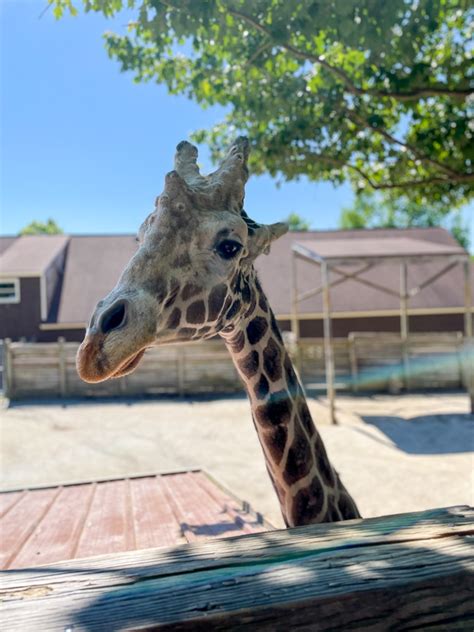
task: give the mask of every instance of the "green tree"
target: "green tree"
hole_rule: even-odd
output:
[[[374,228],[378,227],[393,228],[430,227],[444,225],[453,235],[462,246],[467,249],[469,245],[469,233],[468,226],[463,223],[460,212],[439,206],[435,208],[428,206],[420,205],[405,197],[385,195],[383,196],[371,193],[363,193],[355,197],[353,206],[342,209],[340,220],[340,227],[346,229]]]
[[[126,34],[106,33],[105,40],[109,55],[120,63],[122,71],[133,71],[136,81],[155,81],[166,85],[172,94],[186,94],[203,106],[221,104],[230,108],[226,119],[209,131],[195,131],[195,141],[210,143],[215,157],[236,133],[246,133],[253,143],[252,170],[291,180],[305,175],[311,180],[329,180],[336,183],[349,179],[357,190],[391,191],[423,206],[441,209],[457,207],[473,196],[474,127],[469,118],[469,97],[472,93],[472,39],[474,20],[474,8],[469,0],[299,0],[206,0],[82,0],[85,11],[98,11],[109,17],[126,7],[136,12]],[[81,0],[48,0],[58,18],[68,9],[76,12]]]
[[[59,227],[55,220],[49,218],[46,222],[42,222],[34,220],[29,224],[20,230],[19,233],[21,235],[29,235],[52,234],[62,234],[63,230]]]
[[[308,231],[310,228],[310,222],[294,212],[293,212],[288,215],[288,217],[283,220],[288,224],[290,231]]]

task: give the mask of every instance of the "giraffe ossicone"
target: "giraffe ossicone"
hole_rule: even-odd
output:
[[[254,422],[263,451],[268,471],[278,496],[284,520],[288,526],[360,517],[357,508],[328,459],[324,446],[311,418],[302,387],[297,377],[270,307],[256,275],[253,263],[258,255],[268,252],[272,242],[287,231],[286,223],[262,225],[249,218],[243,207],[249,149],[248,139],[240,137],[233,143],[218,169],[207,176],[201,174],[197,164],[198,150],[185,140],[176,147],[174,170],[166,174],[164,192],[157,198],[154,211],[145,219],[138,233],[138,249],[122,273],[114,289],[96,306],[77,356],[77,368],[82,380],[97,382],[126,375],[136,368],[148,347],[179,342],[201,340],[219,335],[223,338],[247,390]]]

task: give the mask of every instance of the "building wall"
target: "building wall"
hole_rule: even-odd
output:
[[[78,329],[65,329],[43,330],[39,330],[38,335],[38,342],[53,342],[57,341],[59,337],[63,337],[68,342],[82,342],[85,334],[85,328]]]
[[[332,319],[332,337],[345,337],[352,332],[400,332],[400,318],[395,316],[385,317],[347,318],[342,319],[338,318]],[[422,315],[409,317],[409,331],[414,333],[429,332],[445,332],[464,331],[464,314],[442,314],[440,315]],[[323,337],[323,319],[308,319],[300,321],[300,337]],[[285,331],[291,331],[291,320],[279,320],[280,327]]]
[[[10,338],[13,340],[17,340],[23,337],[31,341],[38,340],[39,328],[41,317],[40,279],[36,277],[20,279],[20,303],[0,304],[0,338]]]
[[[333,319],[333,336],[343,338],[352,332],[391,332],[398,333],[400,329],[400,322],[398,317],[375,317],[370,318]],[[410,331],[414,333],[429,332],[452,332],[464,330],[464,318],[462,314],[447,314],[449,315],[411,316],[409,320]],[[81,342],[85,334],[85,328],[79,329],[69,329],[41,330],[38,335],[38,341],[45,342],[53,342],[62,337],[71,342]],[[319,319],[301,320],[300,331],[302,337],[323,337],[323,321]],[[282,331],[291,331],[291,320],[277,320]]]

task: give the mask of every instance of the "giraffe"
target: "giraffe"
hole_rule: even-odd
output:
[[[312,420],[303,390],[284,345],[278,326],[252,264],[259,254],[268,253],[271,242],[287,231],[286,224],[261,225],[249,218],[243,207],[244,189],[248,176],[249,141],[240,136],[232,145],[219,168],[208,176],[201,175],[197,163],[197,149],[185,140],[178,144],[175,156],[175,169],[166,175],[164,191],[156,200],[155,209],[144,221],[138,232],[139,247],[123,272],[115,288],[96,306],[77,356],[77,367],[80,377],[87,382],[97,382],[126,375],[134,370],[148,347],[185,341],[201,340],[221,336],[245,385],[252,411],[252,417],[263,452],[267,469],[279,501],[283,518],[287,526],[336,521],[360,517],[357,507],[330,462],[321,438]]]

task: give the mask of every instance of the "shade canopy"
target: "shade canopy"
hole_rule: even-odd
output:
[[[398,297],[400,306],[400,330],[403,352],[403,368],[405,387],[409,386],[409,358],[407,343],[409,333],[408,304],[409,300],[450,271],[454,267],[461,263],[464,270],[465,334],[467,340],[472,337],[470,262],[468,254],[457,242],[443,243],[406,236],[394,230],[392,234],[380,234],[376,239],[366,237],[363,231],[359,234],[350,239],[310,239],[293,243],[292,248],[293,263],[292,268],[293,299],[292,316],[292,329],[298,341],[299,335],[298,302],[321,293],[323,299],[325,356],[326,364],[326,386],[332,423],[336,423],[335,410],[335,373],[331,319],[331,287],[353,281],[383,293]],[[320,266],[321,285],[302,294],[298,293],[298,280],[297,261],[298,257]],[[398,264],[400,272],[400,284],[398,293],[382,281],[376,282],[363,277],[364,273],[383,263]],[[408,281],[408,268],[410,264],[441,261],[442,267],[410,289]],[[331,269],[339,274],[339,278],[331,280],[330,275]],[[342,266],[352,266],[352,270],[342,270]]]
[[[436,259],[446,257],[459,257],[466,260],[469,256],[460,245],[442,244],[424,240],[407,237],[382,237],[378,239],[366,238],[353,239],[307,240],[293,244],[293,251],[306,258],[316,261],[324,261],[341,264],[378,259],[389,260],[417,260]]]

